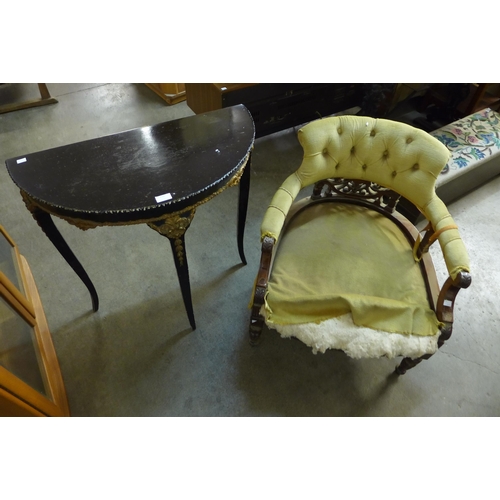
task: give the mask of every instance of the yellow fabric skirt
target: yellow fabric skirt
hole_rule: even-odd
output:
[[[396,224],[378,212],[359,206],[347,204],[325,202],[309,206],[292,219],[279,243],[265,302],[266,322],[271,325],[282,325],[316,323],[350,313],[354,324],[387,332],[425,336],[436,335],[440,326],[434,312],[429,305],[425,283],[418,263],[414,261],[411,245]]]

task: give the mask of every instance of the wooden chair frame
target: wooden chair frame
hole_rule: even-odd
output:
[[[295,203],[290,210],[282,230],[282,234],[294,216],[312,204],[328,202],[355,204],[377,211],[396,224],[406,237],[413,249],[420,235],[418,229],[405,217],[395,209],[402,195],[392,190],[368,181],[353,179],[332,178],[319,181],[314,186],[312,196]],[[420,267],[425,282],[430,307],[436,314],[438,321],[442,324],[438,341],[438,349],[451,337],[453,325],[453,312],[455,300],[460,289],[469,287],[471,280],[471,274],[461,271],[454,280],[449,276],[441,287],[438,283],[433,263],[428,250],[437,234],[429,223],[415,253],[419,259]],[[273,237],[264,236],[262,243],[262,251],[255,289],[249,329],[250,344],[254,346],[259,343],[265,319],[260,312],[263,305],[274,258],[278,245]],[[425,359],[431,358],[431,353],[414,359],[405,356],[395,370],[399,376]]]

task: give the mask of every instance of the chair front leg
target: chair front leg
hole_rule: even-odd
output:
[[[264,303],[264,299],[267,288],[257,287],[255,291],[250,321],[249,334],[249,340],[251,345],[254,346],[258,345],[260,343],[260,339],[264,324],[264,317],[260,313],[261,308]]]
[[[455,299],[460,289],[469,287],[471,283],[471,277],[469,273],[465,272],[460,272],[454,280],[450,277],[444,283],[439,295],[437,303],[436,314],[439,321],[443,324],[438,341],[438,349],[442,347],[447,340],[451,337],[453,326],[453,312]],[[418,364],[425,359],[429,359],[432,355],[428,354],[415,359],[409,358],[404,358],[396,368],[395,373],[401,375]]]
[[[261,307],[264,305],[271,266],[273,251],[276,239],[265,236],[262,242],[262,251],[259,269],[257,276],[252,308],[249,331],[250,343],[253,346],[258,345],[264,324],[264,318],[260,313]]]
[[[403,358],[403,359],[400,364],[396,367],[395,372],[398,375],[402,375],[406,373],[406,371],[414,367],[419,364],[422,360],[427,359],[431,357],[430,353],[429,355],[425,355],[421,357],[414,359],[407,357]]]

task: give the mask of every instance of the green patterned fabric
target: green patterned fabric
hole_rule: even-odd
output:
[[[500,154],[500,114],[487,108],[454,122],[430,133],[450,150],[451,154],[450,160],[438,179],[437,185],[442,184],[455,175],[460,173],[480,162]]]

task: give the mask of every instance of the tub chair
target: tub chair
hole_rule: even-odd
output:
[[[311,347],[314,353],[337,348],[353,358],[377,357],[403,358],[394,371],[400,375],[435,353],[452,334],[453,308],[458,291],[471,283],[468,254],[457,227],[444,204],[435,193],[435,182],[450,156],[448,148],[427,133],[402,123],[359,116],[336,116],[311,122],[297,132],[304,154],[300,167],[285,180],[272,199],[261,224],[262,255],[251,301],[250,344],[259,343],[264,325],[279,332],[282,337],[295,337]],[[429,222],[421,231],[397,211],[397,204],[401,197],[408,199]],[[440,246],[447,270],[447,278],[440,286],[428,248],[435,242]],[[312,195],[304,197],[304,188],[312,186]]]

